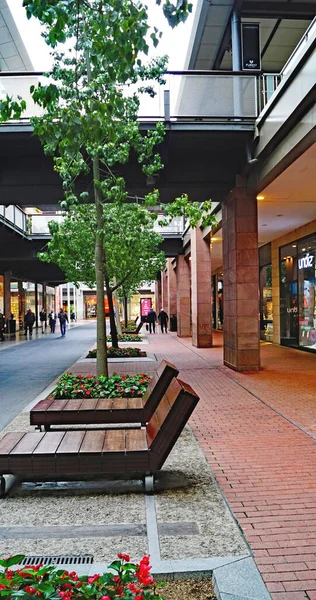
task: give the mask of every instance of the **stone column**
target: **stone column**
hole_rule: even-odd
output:
[[[160,308],[164,308],[165,311],[168,305],[168,279],[167,270],[165,270],[161,272],[161,304]]]
[[[201,229],[198,227],[191,230],[191,284],[192,288],[191,292],[192,302],[192,344],[196,347],[212,347],[212,300],[211,277],[211,263],[210,240],[208,235],[205,240]]]
[[[177,284],[176,273],[173,267],[172,260],[174,259],[168,258],[167,265],[168,279],[167,284],[168,282],[168,303],[165,309],[167,312],[170,320],[171,315],[176,315],[177,309]]]
[[[38,328],[39,326],[39,313],[38,298],[39,300],[38,291],[38,285],[39,284],[35,283],[35,327]]]
[[[177,335],[180,337],[189,337],[191,334],[191,320],[190,316],[191,298],[191,277],[189,261],[182,255],[177,256],[176,280],[177,284]]]
[[[47,286],[46,282],[44,282],[42,283],[43,289],[43,306],[47,314],[47,310],[50,308],[48,307],[47,306],[47,292],[46,288]]]
[[[257,203],[256,197],[248,195],[242,179],[238,177],[234,188],[222,204],[223,246],[223,266],[224,280],[223,284],[224,304],[224,364],[237,371],[259,371],[260,364],[259,277],[258,242]]]
[[[6,318],[6,319],[10,319],[11,311],[11,290],[10,286],[11,280],[11,271],[7,271],[5,272],[4,273],[4,314]]]
[[[159,311],[160,313],[161,305],[161,281],[160,279],[155,281],[155,312],[156,312],[158,316]]]

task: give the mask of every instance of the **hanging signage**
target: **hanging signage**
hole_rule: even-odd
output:
[[[140,307],[141,317],[146,317],[151,307],[151,298],[141,298],[140,301]]]
[[[306,255],[298,260],[298,266],[300,270],[305,268],[309,268],[313,266],[314,258],[314,256],[307,253]]]
[[[242,70],[261,70],[261,63],[260,40],[260,28],[259,23],[241,23],[242,35]]]

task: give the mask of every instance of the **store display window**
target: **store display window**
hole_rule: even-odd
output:
[[[264,265],[260,270],[260,339],[269,342],[273,342],[273,312],[272,289],[272,264]]]
[[[316,257],[316,234],[307,238],[302,239],[280,248],[280,307],[281,329],[281,344],[288,345],[316,351],[316,271],[315,267]]]
[[[298,243],[298,282],[299,304],[299,345],[307,348],[316,350],[316,297],[315,293],[316,285],[316,281],[315,277],[316,271],[316,234],[312,237],[304,240]]]

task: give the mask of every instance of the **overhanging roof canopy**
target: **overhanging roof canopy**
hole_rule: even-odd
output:
[[[186,68],[200,70],[208,70],[219,69],[228,70],[232,69],[230,45],[230,20],[233,9],[238,11],[242,21],[260,23],[261,38],[262,70],[266,72],[280,72],[287,60],[306,30],[316,13],[315,0],[199,0],[192,32],[192,39],[186,61]]]

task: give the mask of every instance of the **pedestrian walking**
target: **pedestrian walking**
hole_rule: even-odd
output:
[[[4,313],[0,313],[0,341],[5,341],[4,335],[5,323],[5,318],[3,314]]]
[[[155,333],[155,325],[157,321],[157,316],[155,311],[151,308],[150,309],[147,315],[147,322],[149,325],[149,333],[151,334],[153,329],[153,333]]]
[[[75,322],[77,321],[75,312],[73,311],[72,311],[70,316],[71,322]]]
[[[29,308],[26,313],[24,319],[24,335],[27,336],[27,332],[29,332],[29,337],[31,338],[32,336],[33,328],[35,321],[35,315],[30,308]]]
[[[168,315],[164,310],[162,307],[158,315],[158,320],[160,324],[162,334],[165,331],[167,333]]]
[[[40,319],[42,331],[42,334],[44,334],[47,326],[47,314],[44,308],[45,307],[43,307],[40,312]]]
[[[68,321],[68,317],[66,312],[61,308],[58,314],[58,318],[60,323],[60,328],[62,338],[66,333],[66,324]]]
[[[49,324],[51,332],[51,333],[55,333],[55,330],[57,318],[56,312],[52,310],[49,315]]]

